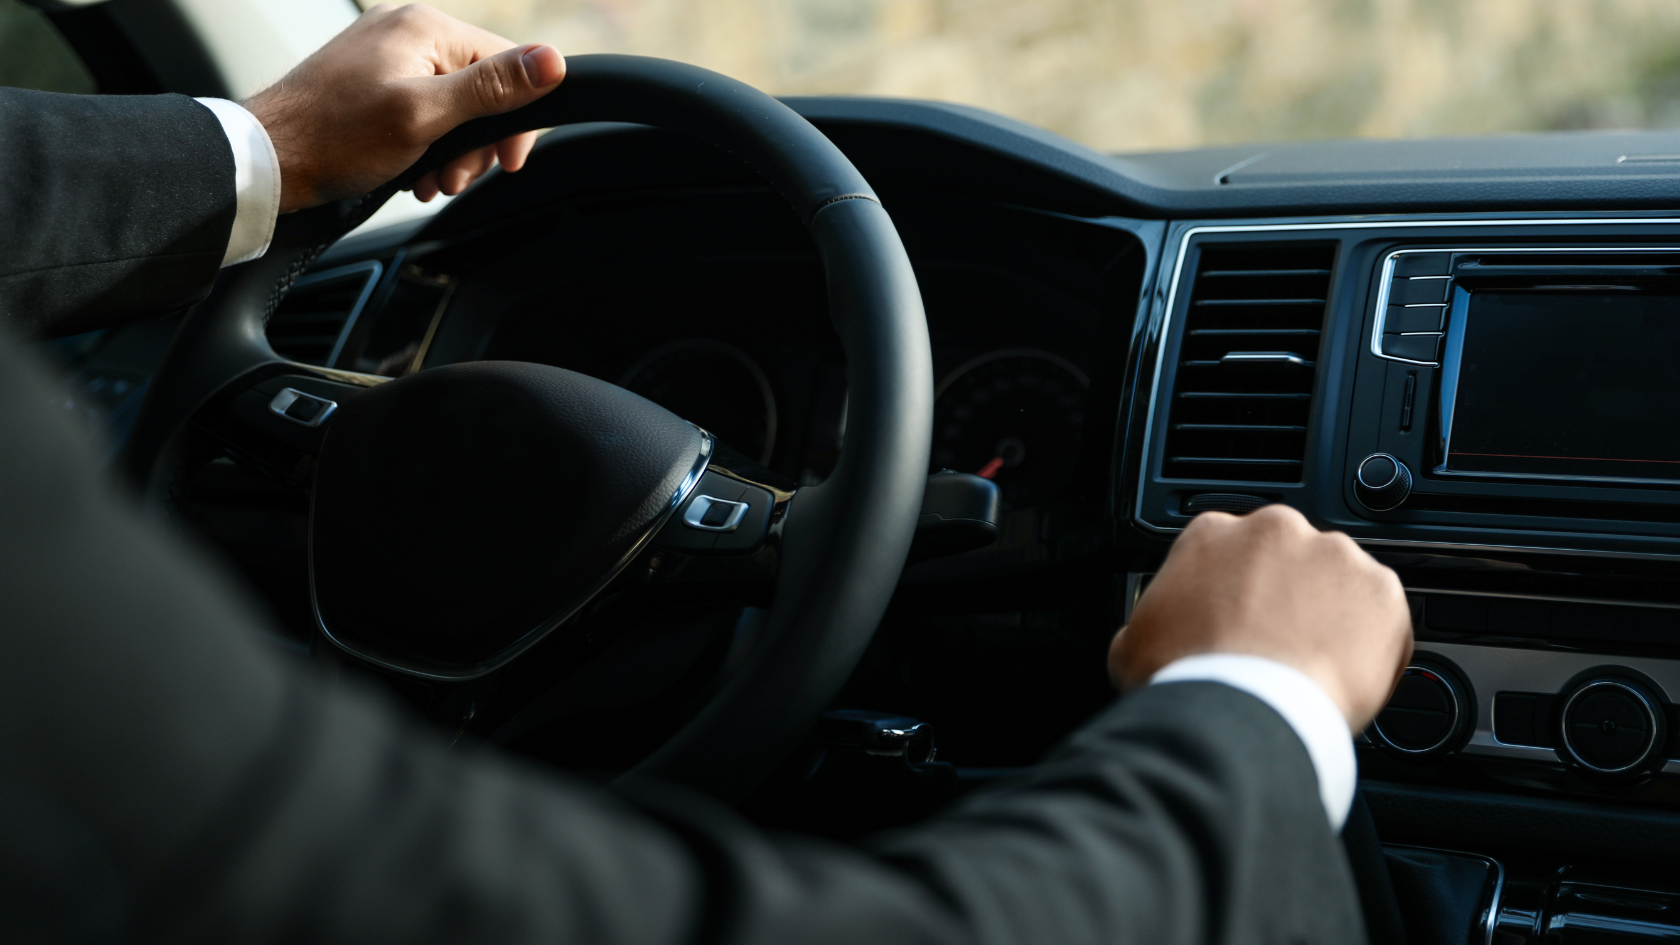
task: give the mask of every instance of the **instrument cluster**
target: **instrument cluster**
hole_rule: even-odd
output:
[[[1039,508],[1055,498],[1073,476],[1084,422],[1089,376],[1074,363],[1050,351],[1032,348],[1002,348],[974,357],[945,374],[936,387],[933,443],[929,471],[951,470],[976,474],[998,484],[1005,512]],[[616,382],[712,432],[719,440],[768,467],[778,455],[779,437],[790,436],[804,441],[802,481],[818,481],[830,470],[821,467],[844,439],[846,401],[843,388],[837,397],[807,397],[811,403],[787,406],[769,371],[744,349],[717,339],[690,338],[651,347],[619,375]],[[838,417],[824,416],[838,403]]]

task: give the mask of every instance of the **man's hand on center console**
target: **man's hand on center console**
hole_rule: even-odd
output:
[[[520,46],[423,5],[372,8],[275,85],[251,98],[244,105],[266,128],[279,159],[281,183],[279,210],[284,213],[367,192],[395,177],[414,163],[434,141],[467,120],[513,110],[534,101],[560,85],[566,66],[558,51],[546,45]],[[535,133],[526,133],[462,157],[421,179],[413,189],[420,200],[459,192],[498,161],[509,171],[521,167],[535,142]]]
[[[1299,512],[1274,504],[1240,518],[1219,512],[1200,514],[1183,532],[1111,647],[1109,670],[1122,689],[1145,685],[1160,670],[1178,659],[1207,654],[1258,656],[1296,669],[1317,683],[1341,711],[1351,732],[1361,731],[1386,702],[1410,656],[1412,644],[1409,612],[1398,576],[1365,553],[1346,534],[1317,531]]]

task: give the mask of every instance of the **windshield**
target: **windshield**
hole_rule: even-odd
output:
[[[620,52],[676,58],[721,71],[778,94],[848,93],[934,99],[975,105],[1019,118],[1108,152],[1187,148],[1230,143],[1338,137],[1412,137],[1574,129],[1680,126],[1680,3],[1662,0],[431,0],[437,7],[519,41],[550,41],[565,53]]]

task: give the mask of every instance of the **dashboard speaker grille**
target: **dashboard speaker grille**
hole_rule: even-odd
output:
[[[300,280],[282,300],[266,327],[267,340],[277,355],[287,360],[318,366],[332,366],[356,320],[378,282],[383,267],[377,262],[369,262],[313,274]]]
[[[1306,244],[1223,244],[1203,246],[1190,292],[1166,435],[1164,474],[1170,478],[1224,481],[1297,482],[1301,479],[1320,336],[1327,308],[1336,244],[1327,242]]]

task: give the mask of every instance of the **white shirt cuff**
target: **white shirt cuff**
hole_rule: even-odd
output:
[[[213,98],[200,98],[196,100],[216,115],[230,143],[235,164],[236,214],[229,243],[221,265],[225,267],[259,258],[266,252],[272,239],[279,211],[281,186],[279,161],[271,140],[263,125],[248,111],[234,102]]]
[[[1150,684],[1197,681],[1218,682],[1249,693],[1269,705],[1286,721],[1305,747],[1316,773],[1321,800],[1333,830],[1340,830],[1347,817],[1356,790],[1357,764],[1351,735],[1341,711],[1319,685],[1300,671],[1275,661],[1255,656],[1227,654],[1208,654],[1179,659],[1153,675]]]

